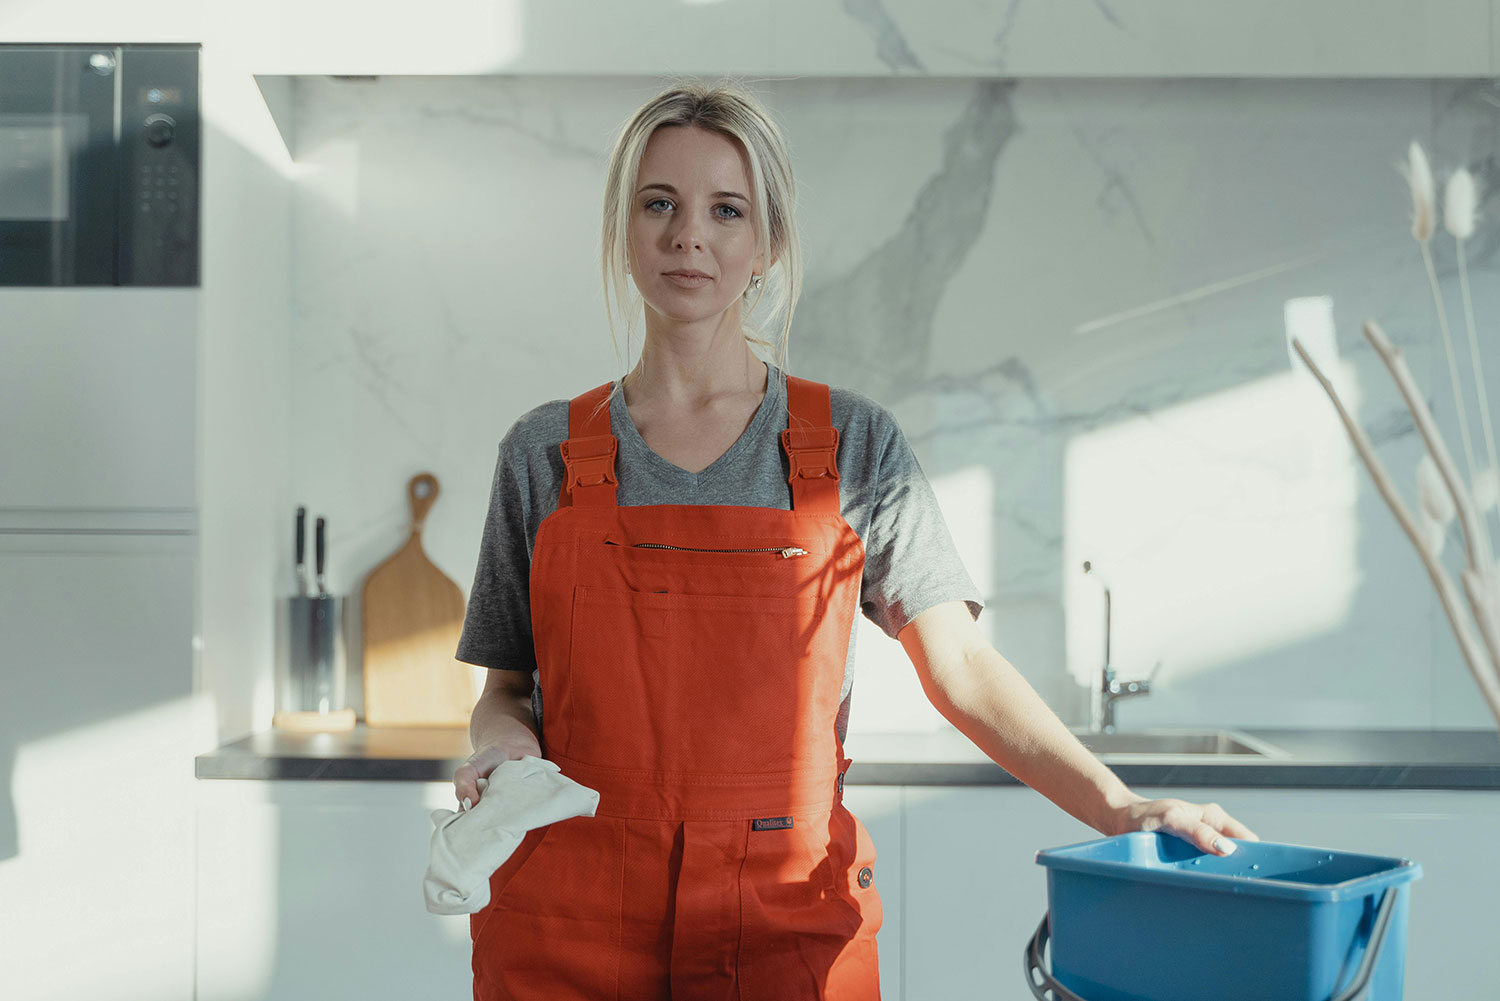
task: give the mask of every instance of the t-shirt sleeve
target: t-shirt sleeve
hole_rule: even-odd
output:
[[[960,557],[934,493],[917,458],[895,418],[887,412],[882,414],[880,433],[874,436],[879,458],[872,484],[871,519],[864,539],[866,556],[861,598],[861,612],[893,638],[920,613],[936,605],[957,600],[964,600],[976,620],[985,604]]]
[[[527,527],[531,504],[526,456],[519,421],[501,441],[475,573],[456,655],[458,661],[494,668],[533,671],[536,666],[529,601],[530,551]]]

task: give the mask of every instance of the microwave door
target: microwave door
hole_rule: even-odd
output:
[[[120,51],[112,47],[0,45],[0,286],[112,285],[117,283],[115,241],[121,182],[117,136],[117,116]]]

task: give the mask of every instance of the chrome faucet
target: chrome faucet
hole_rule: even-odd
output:
[[[1095,574],[1103,589],[1105,602],[1105,647],[1099,692],[1099,714],[1098,731],[1108,733],[1115,732],[1114,706],[1116,702],[1122,699],[1147,695],[1151,690],[1151,680],[1136,680],[1121,682],[1117,679],[1115,670],[1110,661],[1110,630],[1111,602],[1109,587]],[[1084,573],[1090,573],[1092,569],[1090,561],[1084,561],[1083,566]],[[1159,660],[1152,672],[1152,678],[1161,665]]]

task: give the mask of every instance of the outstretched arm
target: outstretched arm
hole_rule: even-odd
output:
[[[955,601],[928,608],[900,631],[898,637],[916,669],[926,695],[939,712],[1005,770],[1079,820],[1107,835],[1136,831],[1164,830],[1183,838],[1209,854],[1228,854],[1234,846],[1219,837],[1258,840],[1255,834],[1215,804],[1201,805],[1175,799],[1150,800],[1133,792],[1078,740],[1008,660],[983,638],[964,601]]]

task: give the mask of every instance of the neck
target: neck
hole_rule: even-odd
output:
[[[654,333],[649,327],[639,364],[621,381],[627,407],[643,404],[694,407],[706,405],[718,399],[743,395],[762,397],[768,388],[769,367],[755,356],[742,335],[736,329],[730,337],[722,327],[706,340],[667,332]]]

